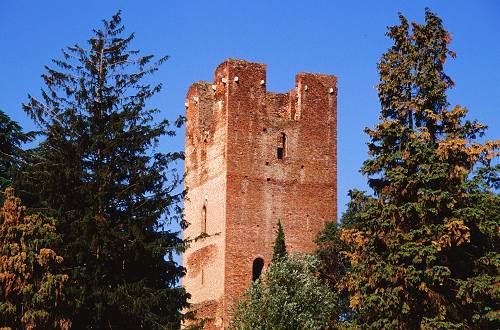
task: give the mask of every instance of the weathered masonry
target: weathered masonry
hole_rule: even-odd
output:
[[[296,76],[296,86],[286,94],[266,92],[266,65],[238,60],[227,60],[216,69],[213,83],[197,82],[189,88],[186,101],[187,113],[185,159],[185,184],[188,191],[185,203],[185,218],[191,225],[183,232],[186,238],[204,237],[193,242],[183,256],[183,265],[188,269],[183,284],[192,295],[191,301],[199,319],[206,318],[205,329],[216,329],[226,327],[232,309],[243,292],[271,261],[276,228],[279,219],[283,224],[289,252],[310,252],[315,248],[314,239],[326,221],[336,221],[337,177],[336,137],[337,79],[331,75],[300,73]]]

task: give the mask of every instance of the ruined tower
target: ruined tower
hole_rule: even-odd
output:
[[[190,301],[199,319],[206,318],[205,329],[222,328],[227,325],[230,314],[242,293],[271,261],[277,221],[283,222],[288,252],[310,252],[315,249],[314,240],[326,221],[336,221],[337,183],[336,131],[337,81],[335,76],[319,74],[299,73],[296,77],[295,88],[284,94],[271,93],[266,91],[266,65],[238,60],[227,60],[216,68],[213,83],[197,82],[190,86],[186,101],[185,184],[188,191],[185,203],[185,218],[191,224],[184,232],[184,237],[195,238],[183,256],[183,265],[188,269],[182,283],[192,296]]]

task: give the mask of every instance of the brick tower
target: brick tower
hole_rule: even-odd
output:
[[[192,295],[191,302],[198,319],[206,318],[205,329],[219,329],[227,325],[231,311],[241,294],[271,261],[277,221],[283,222],[288,252],[309,252],[315,249],[314,240],[326,221],[336,221],[337,183],[336,131],[337,81],[335,76],[319,74],[298,73],[295,88],[284,94],[266,92],[266,65],[238,60],[227,60],[215,69],[214,83],[198,82],[190,86],[187,95],[186,107],[185,184],[188,191],[185,203],[185,218],[191,224],[184,232],[184,237],[199,238],[191,244],[183,256],[183,265],[188,269],[183,284]]]

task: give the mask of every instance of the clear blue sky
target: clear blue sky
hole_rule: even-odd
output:
[[[185,92],[191,83],[200,80],[211,80],[216,66],[226,58],[237,58],[266,63],[268,67],[268,90],[282,93],[293,87],[295,74],[300,71],[319,72],[337,75],[339,80],[338,120],[339,209],[344,211],[348,190],[352,188],[366,189],[366,180],[358,171],[367,154],[367,137],[363,132],[364,126],[372,127],[377,122],[379,107],[375,86],[378,81],[376,65],[381,55],[391,44],[385,36],[386,26],[396,24],[399,10],[411,20],[422,22],[425,6],[443,18],[445,26],[453,35],[452,49],[457,52],[457,59],[448,63],[447,70],[456,83],[456,88],[450,92],[449,102],[469,107],[469,116],[489,125],[488,139],[500,139],[500,0],[427,1],[332,1],[273,1],[269,0],[237,1],[107,1],[99,0],[71,1],[14,1],[0,0],[0,107],[27,130],[35,128],[21,109],[21,103],[27,100],[27,92],[36,94],[42,85],[41,74],[51,58],[59,58],[62,47],[78,43],[83,44],[103,18],[108,18],[119,9],[123,9],[123,18],[129,32],[136,31],[135,47],[146,53],[167,54],[172,57],[154,78],[166,87],[153,101],[162,109],[161,117],[173,118],[184,111]],[[184,148],[183,131],[175,139],[167,138],[161,147],[167,150]]]

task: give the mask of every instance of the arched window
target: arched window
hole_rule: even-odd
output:
[[[261,275],[264,264],[264,260],[262,258],[258,257],[253,261],[252,272],[252,280],[255,281],[258,279],[259,279],[260,275]]]
[[[201,231],[202,233],[206,233],[207,231],[207,212],[205,204],[202,209],[201,220]]]
[[[286,155],[286,137],[285,133],[281,133],[278,139],[277,158],[280,159],[284,159],[284,158]]]

